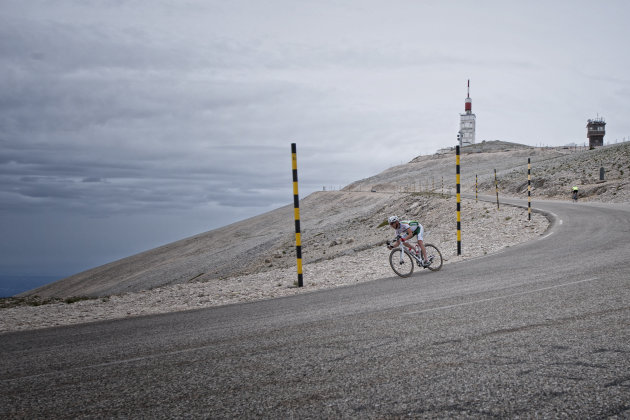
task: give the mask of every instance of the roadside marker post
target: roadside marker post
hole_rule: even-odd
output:
[[[299,205],[298,183],[296,143],[291,143],[292,161],[293,190],[294,204],[294,211],[295,227],[297,268],[298,282],[298,287],[303,287],[302,259],[301,244],[300,222]]]
[[[475,198],[476,204],[478,201],[478,176],[476,173],[475,180]]]
[[[528,158],[528,220],[531,221],[531,158]]]
[[[460,147],[458,144],[456,147],[456,190],[457,212],[457,256],[461,255],[461,209],[460,178]]]
[[[494,169],[495,185],[496,192],[497,210],[499,210],[499,192],[498,187],[497,174],[496,169]]]

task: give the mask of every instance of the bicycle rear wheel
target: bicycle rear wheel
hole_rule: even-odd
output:
[[[425,244],[425,249],[427,254],[427,258],[431,261],[430,265],[427,268],[433,271],[437,271],[440,270],[443,264],[443,260],[442,255],[438,248],[434,245],[430,244]]]
[[[412,257],[406,252],[404,252],[399,249],[395,249],[391,251],[389,258],[390,265],[393,270],[398,276],[403,277],[409,277],[413,273],[414,269],[414,261]]]

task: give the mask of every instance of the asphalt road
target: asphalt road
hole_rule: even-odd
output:
[[[440,272],[419,271],[409,279],[389,278],[350,287],[315,292],[287,298],[201,310],[0,335],[0,403],[3,418],[191,418],[399,418],[473,418],[510,417],[629,418],[630,409],[630,206],[594,205],[536,201],[534,206],[552,214],[555,222],[541,239],[516,246],[494,255],[445,266]],[[463,247],[476,245],[467,242],[463,231]]]

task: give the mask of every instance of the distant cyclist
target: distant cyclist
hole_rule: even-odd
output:
[[[578,188],[577,186],[573,186],[572,191],[572,198],[574,202],[577,202],[578,200]]]
[[[401,238],[388,246],[390,249],[399,246],[401,239],[404,245],[416,254],[421,250],[421,256],[424,264],[428,264],[426,253],[423,240],[424,229],[422,225],[415,221],[410,221],[406,223],[401,222],[397,216],[391,216],[388,220],[389,224],[396,232],[396,234]],[[416,235],[418,243],[415,247],[411,244],[406,242],[414,237]]]

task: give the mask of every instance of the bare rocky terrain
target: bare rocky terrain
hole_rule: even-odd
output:
[[[2,302],[1,332],[206,307],[304,293],[322,288],[343,286],[393,275],[387,260],[388,252],[382,243],[392,236],[390,228],[382,223],[392,214],[419,220],[427,230],[426,241],[435,244],[442,250],[447,264],[469,258],[482,256],[539,236],[547,229],[548,222],[544,215],[534,212],[528,221],[526,209],[481,202],[464,198],[462,206],[462,233],[463,255],[456,258],[455,161],[452,153],[418,157],[411,161],[345,187],[342,191],[318,192],[302,199],[300,204],[305,288],[292,288],[296,279],[293,210],[291,205],[218,229],[179,241],[86,271]],[[474,195],[476,174],[479,192],[495,195],[494,170],[497,170],[500,195],[527,198],[527,158],[532,162],[532,200],[551,198],[568,200],[571,186],[578,185],[581,201],[629,202],[630,198],[628,183],[630,175],[630,144],[626,143],[589,151],[533,148],[501,142],[490,142],[461,151],[462,192]],[[605,171],[605,180],[598,179],[601,166]]]
[[[476,176],[478,192],[495,195],[494,170],[496,170],[500,195],[527,198],[527,177],[528,157],[531,161],[531,174],[532,196],[536,198],[569,199],[572,186],[579,186],[580,200],[610,202],[628,202],[630,185],[630,143],[622,143],[591,150],[571,148],[537,148],[503,142],[488,142],[463,148],[460,156],[462,192],[474,193]],[[407,164],[394,167],[374,176],[349,185],[345,190],[368,190],[373,187],[377,190],[423,191],[430,190],[441,191],[443,179],[445,191],[454,191],[454,152],[446,154],[417,157]],[[604,168],[604,181],[600,180],[600,168]]]

